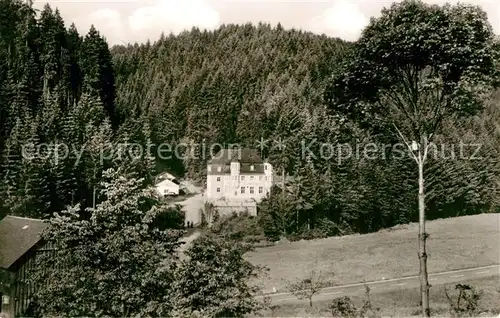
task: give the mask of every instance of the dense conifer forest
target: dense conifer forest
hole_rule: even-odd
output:
[[[242,317],[270,309],[272,295],[281,297],[288,291],[274,288],[260,300],[266,270],[247,258],[257,242],[305,239],[369,232],[419,220],[420,312],[430,317],[425,220],[500,211],[500,92],[500,47],[482,8],[459,5],[431,6],[421,1],[405,0],[383,10],[379,19],[372,19],[357,43],[268,24],[222,25],[212,32],[195,28],[140,44],[112,46],[93,25],[86,34],[64,21],[58,10],[47,5],[38,12],[31,1],[0,0],[0,221],[6,215],[43,219],[48,225],[39,240],[26,248],[13,266],[0,269],[0,294],[9,296],[16,316],[105,316]],[[153,186],[156,175],[165,171],[203,186],[211,151],[230,146],[254,148],[273,165],[275,182],[270,194],[258,204],[256,217],[243,213],[222,217],[215,213],[210,227],[205,222],[190,230],[180,202],[200,194],[165,200]],[[336,279],[315,282],[312,261],[324,257],[323,245],[307,242],[279,245],[280,255],[265,247],[262,259],[271,258],[279,270],[291,265],[312,270],[310,278],[288,277],[300,280],[286,288],[296,297],[313,290],[308,302],[313,307],[312,296],[326,286],[340,285],[345,276],[337,280],[338,258],[350,261],[343,271],[362,272],[365,281],[377,282],[407,255],[409,245],[387,244],[387,237],[408,238],[383,232],[363,238],[386,237],[375,244],[406,250],[391,256],[356,241],[343,249],[329,247],[336,260],[323,261],[325,273]],[[456,238],[463,233],[449,235],[455,242],[445,245],[442,270],[469,263],[467,255],[485,254],[490,246],[472,238],[478,234],[472,231],[462,240]],[[371,308],[370,287],[365,284],[368,299],[359,312],[348,296],[334,299],[329,308],[334,316],[340,308],[346,316],[364,316]],[[458,303],[467,300],[467,312],[475,312],[480,295],[467,285],[457,284],[460,292],[456,308],[449,302],[454,313],[464,314]],[[381,253],[384,259],[370,277],[363,256]],[[460,253],[465,240],[478,254]],[[365,263],[353,271],[350,255]],[[322,250],[290,253],[296,246]],[[452,219],[450,227],[462,229]],[[1,248],[16,249],[5,242]],[[419,302],[407,295],[404,301]]]
[[[320,156],[322,143],[351,146],[353,152],[370,143],[395,145],[398,141],[389,133],[364,129],[326,107],[323,95],[332,77],[350,51],[352,44],[338,39],[266,24],[224,25],[213,31],[190,30],[177,35],[165,35],[153,42],[110,48],[105,39],[93,26],[87,34],[79,34],[74,25],[66,26],[58,11],[47,6],[37,15],[30,5],[20,1],[0,0],[0,52],[0,136],[2,213],[45,218],[71,204],[80,203],[82,208],[99,203],[101,174],[107,167],[120,166],[150,182],[157,172],[168,170],[185,177],[202,180],[207,158],[196,144],[236,144],[262,149],[262,156],[270,160],[277,174],[289,176],[285,192],[275,187],[271,196],[260,204],[259,222],[268,236],[293,235],[313,236],[375,231],[381,228],[416,220],[416,175],[410,157],[398,157],[398,152],[379,149],[374,159],[353,155],[348,158],[334,148],[333,156]],[[482,160],[455,160],[431,159],[428,164],[428,218],[435,218],[498,211],[499,130],[495,123],[499,121],[498,96],[490,96],[485,111],[470,119],[448,125],[439,138],[447,145],[463,142],[483,145],[475,155]],[[161,143],[193,145],[182,151],[200,154],[197,158],[150,159]],[[115,154],[123,142],[151,145],[151,151],[134,160]],[[449,157],[459,148],[438,147],[437,152]],[[46,145],[32,158],[25,153],[37,149],[37,145]],[[469,147],[464,151],[472,155],[476,148]],[[101,163],[103,150],[107,158]],[[302,145],[311,145],[306,152]],[[62,156],[68,150],[71,156]]]
[[[66,26],[58,11],[47,5],[37,14],[30,4],[19,1],[1,0],[0,5],[0,74],[0,133],[2,213],[45,218],[71,204],[82,203],[82,208],[94,205],[99,199],[99,186],[101,173],[112,163],[107,159],[100,163],[101,149],[108,151],[115,140],[118,123],[115,100],[115,78],[110,51],[107,42],[93,26],[86,35],[80,35],[74,25]],[[131,169],[140,168],[128,160]],[[113,160],[113,164],[122,165],[118,161]],[[140,165],[146,165],[148,161],[141,161]]]

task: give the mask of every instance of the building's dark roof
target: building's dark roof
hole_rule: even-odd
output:
[[[157,186],[161,184],[171,184],[169,185],[174,184],[179,186],[181,185],[179,181],[176,179],[165,179],[160,182],[156,184]]]
[[[240,174],[264,174],[264,165],[262,164],[252,164],[245,163],[240,165]],[[252,165],[254,166],[253,171],[251,168]]]
[[[239,148],[237,149],[222,149],[207,163],[211,164],[228,165],[234,161],[238,161],[243,164],[243,163],[262,164],[263,162],[257,151],[258,150],[246,148]]]
[[[35,245],[40,241],[40,236],[42,232],[49,225],[41,220],[24,218],[12,216],[7,216],[0,221],[0,268],[8,269],[12,265]]]

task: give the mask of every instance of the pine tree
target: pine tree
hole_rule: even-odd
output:
[[[43,96],[42,107],[41,111],[37,115],[38,119],[37,120],[40,124],[39,130],[41,138],[43,141],[48,143],[55,140],[60,133],[60,121],[62,117],[62,112],[59,105],[59,96],[56,94],[50,94],[44,91]]]
[[[46,4],[42,10],[39,22],[41,36],[40,41],[41,47],[41,62],[44,68],[43,75],[43,91],[47,94],[51,94],[60,81],[61,71],[61,62],[60,58],[62,54],[62,48],[65,43],[61,43],[65,31],[64,24],[56,10],[55,14],[49,4]]]
[[[85,141],[85,151],[82,158],[84,171],[85,171],[85,182],[88,193],[86,200],[86,206],[94,207],[100,203],[100,181],[102,177],[102,172],[112,167],[113,164],[114,148],[112,141],[113,134],[110,122],[106,119],[90,137]]]
[[[32,156],[29,153],[23,154],[22,162],[23,166],[23,181],[20,185],[24,187],[23,192],[23,216],[44,219],[50,216],[48,209],[50,205],[50,191],[44,171],[45,165],[40,155],[35,152]],[[39,149],[39,142],[37,124],[35,120],[28,114],[26,117],[26,122],[30,124],[27,141],[24,145],[26,149]]]
[[[69,62],[66,67],[68,68],[67,73],[69,73],[69,81],[70,87],[69,87],[71,94],[68,100],[68,105],[73,105],[78,103],[82,88],[83,75],[79,63],[79,59],[80,51],[82,44],[82,40],[73,22],[70,27],[67,33],[67,38],[66,40],[69,58]]]
[[[93,96],[98,96],[101,100],[102,104],[114,127],[118,124],[115,109],[115,81],[111,54],[106,41],[92,25],[83,42],[80,65],[84,75],[83,86],[83,91],[88,93]]]
[[[6,148],[4,152],[3,165],[2,196],[4,197],[3,204],[10,212],[15,214],[19,213],[21,207],[21,203],[23,193],[20,187],[22,178],[22,152],[21,148],[23,143],[23,135],[22,131],[24,127],[22,121],[18,118],[12,130],[9,138],[6,143]]]

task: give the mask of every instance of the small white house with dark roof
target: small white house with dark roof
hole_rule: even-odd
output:
[[[165,172],[157,177],[155,181],[155,187],[157,191],[160,196],[171,196],[171,195],[175,196],[180,194],[181,186],[179,181],[174,176],[169,173]]]
[[[207,163],[207,182],[206,197],[208,201],[222,200],[253,201],[258,202],[270,192],[273,182],[273,170],[271,164],[263,161],[256,150],[246,148],[244,149],[222,149]]]

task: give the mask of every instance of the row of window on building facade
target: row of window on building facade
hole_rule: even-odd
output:
[[[255,171],[255,169],[254,165],[251,165],[250,167],[250,171]],[[217,172],[221,172],[222,171],[222,167],[220,166],[217,167]],[[208,171],[211,172],[211,166],[208,166]],[[267,170],[267,166],[265,164],[264,169]]]
[[[240,181],[244,181],[245,180],[245,176],[238,176],[233,176],[233,180],[238,180],[238,177],[239,177]],[[268,179],[268,177],[266,176],[259,176],[259,181],[262,181],[264,177],[266,182]],[[254,181],[255,180],[254,176],[250,176],[250,181]],[[217,177],[217,182],[219,182],[221,181],[221,177]]]
[[[255,193],[254,188],[255,187],[250,187],[249,190],[250,192],[248,193],[253,194]],[[258,193],[261,194],[263,193],[263,187],[259,187],[258,189]],[[241,187],[241,194],[245,194],[245,187]],[[217,193],[220,193],[221,192],[221,188],[219,186],[217,189]]]

